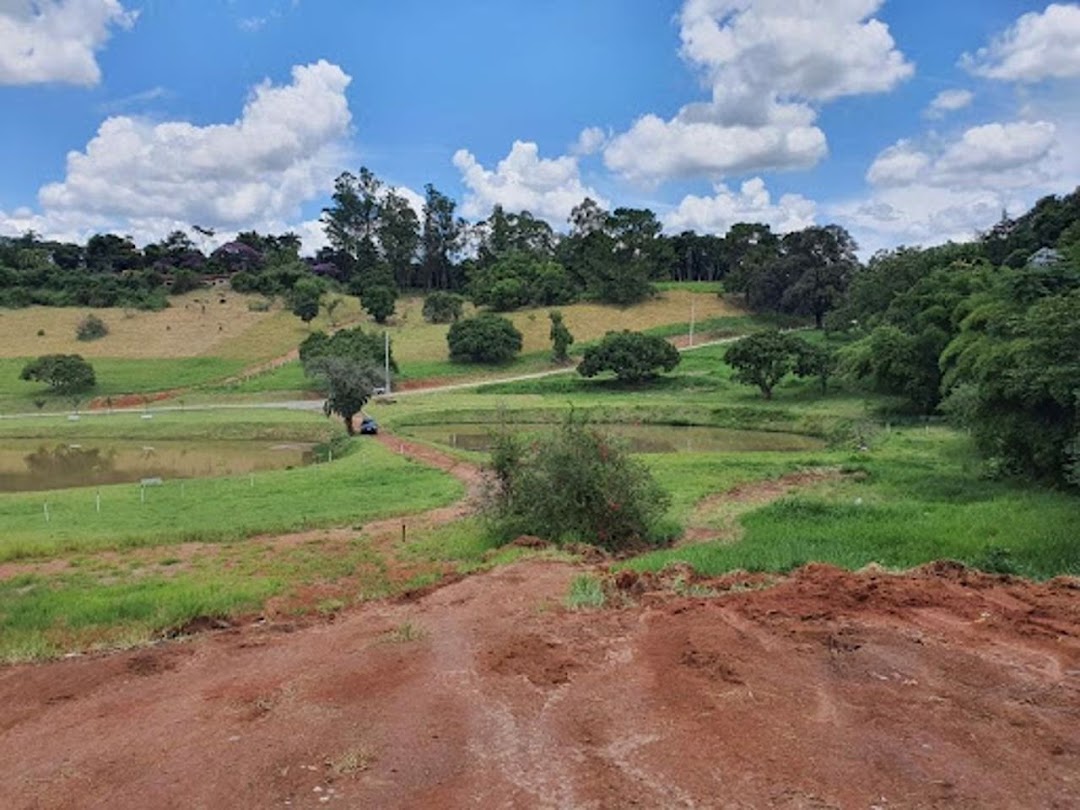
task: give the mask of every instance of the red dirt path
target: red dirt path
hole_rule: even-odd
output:
[[[625,605],[579,613],[562,607],[569,581],[584,569],[563,563],[530,561],[468,578],[412,601],[373,603],[311,627],[267,624],[228,629],[127,653],[0,669],[0,808],[441,807],[1019,808],[1080,806],[1080,587],[1071,579],[1039,584],[988,577],[943,565],[901,576],[810,566],[762,591],[756,578],[732,576],[713,584],[717,597],[689,598],[653,590],[655,582],[624,576]]]

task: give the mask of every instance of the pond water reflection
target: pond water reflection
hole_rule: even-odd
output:
[[[5,440],[0,447],[0,492],[31,491],[137,482],[144,478],[172,479],[234,475],[306,465],[313,461],[312,445],[305,443],[271,443],[263,441],[155,441],[87,440],[82,444],[33,440]]]
[[[823,440],[801,434],[742,430],[697,426],[639,425],[614,424],[596,426],[603,431],[622,438],[633,453],[724,452],[792,452],[823,449],[826,445]],[[492,430],[483,424],[449,424],[413,426],[401,430],[414,437],[466,450],[484,452],[490,449]],[[539,433],[550,427],[536,424],[518,424],[508,426],[521,433]]]

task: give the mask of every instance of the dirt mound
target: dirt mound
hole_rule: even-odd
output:
[[[284,634],[272,623],[223,629],[133,652],[0,669],[0,807],[112,807],[712,807],[753,808],[1080,807],[1080,586],[1066,578],[1042,584],[985,575],[952,565],[929,566],[904,575],[809,566],[767,588],[763,579],[739,574],[706,583],[679,578],[679,596],[660,578],[623,576],[621,607],[574,613],[563,606],[569,583],[583,569],[562,563],[531,561],[462,580],[412,601],[376,603]]]

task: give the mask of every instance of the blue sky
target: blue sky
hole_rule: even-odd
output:
[[[428,181],[454,198],[467,218],[484,218],[494,203],[531,211],[562,228],[570,208],[588,194],[609,206],[650,206],[670,229],[722,233],[736,221],[765,221],[782,231],[835,221],[851,230],[866,253],[882,247],[969,238],[1008,210],[1017,214],[1043,194],[1070,192],[1080,177],[1080,4],[1008,0],[532,0],[395,0],[0,0],[0,235],[33,229],[46,236],[80,240],[97,231],[128,233],[141,244],[195,224],[217,228],[221,240],[241,229],[300,232],[309,250],[321,242],[319,215],[336,174],[366,166],[416,200]]]

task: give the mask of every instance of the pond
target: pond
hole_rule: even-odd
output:
[[[235,475],[306,465],[314,460],[311,443],[274,443],[263,441],[160,441],[88,440],[80,444],[51,442],[38,439],[5,439],[0,449],[0,492],[32,491],[123,483],[135,483],[145,478],[173,479]]]
[[[826,444],[823,440],[802,434],[731,429],[699,426],[605,424],[596,426],[602,431],[622,438],[633,453],[765,452],[793,452],[824,449]],[[403,427],[401,432],[417,438],[470,451],[484,452],[490,449],[492,429],[482,424],[447,424]],[[536,424],[520,424],[511,426],[521,433],[539,433],[550,427]]]

